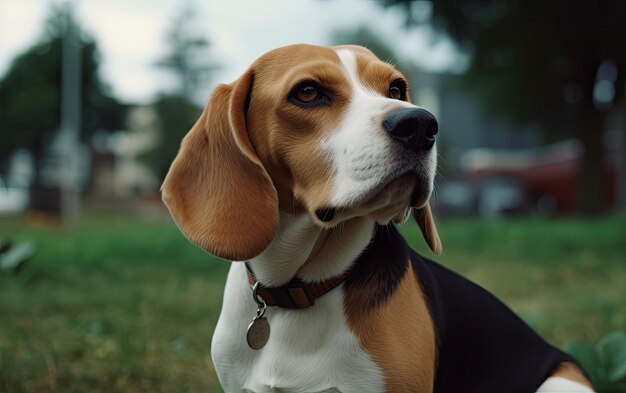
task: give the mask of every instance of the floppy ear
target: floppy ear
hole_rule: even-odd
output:
[[[413,209],[414,217],[420,228],[424,238],[430,248],[436,255],[440,255],[442,252],[442,245],[434,220],[429,203],[427,203],[424,207],[417,209]]]
[[[200,118],[183,140],[179,152],[172,164],[162,186],[162,197],[181,232],[191,241],[210,253],[222,258],[233,260],[245,260],[258,255],[269,245],[278,229],[278,196],[270,177],[258,157],[249,139],[246,124],[246,111],[253,80],[253,70],[251,69],[239,79],[230,85],[219,85],[214,91]]]

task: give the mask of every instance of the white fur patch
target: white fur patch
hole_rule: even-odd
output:
[[[550,377],[541,385],[537,391],[537,393],[592,393],[595,392],[588,387],[581,384],[564,378],[558,377]]]
[[[357,65],[355,53],[347,49],[341,49],[337,52],[351,87],[352,93],[350,104],[337,131],[322,142],[322,149],[328,152],[335,169],[334,191],[330,204],[337,206],[346,206],[361,200],[369,194],[386,178],[391,174],[406,167],[411,160],[416,161],[409,153],[397,147],[395,142],[382,131],[383,117],[393,109],[412,108],[418,107],[408,102],[394,100],[372,91],[362,84],[357,74]],[[428,158],[421,163],[434,179],[436,167],[436,149],[433,148],[428,154]]]
[[[357,218],[341,224],[331,230],[326,230],[313,223],[311,217],[307,214],[294,215],[280,211],[279,231],[272,242],[259,256],[252,258],[250,262],[257,278],[265,285],[279,286],[288,282],[296,275],[306,282],[322,281],[343,274],[352,264],[371,239],[373,228],[373,222],[364,218]],[[324,246],[312,256],[313,251],[317,242],[324,242]]]
[[[247,346],[245,336],[247,326],[252,320],[256,309],[247,280],[245,265],[234,262],[228,275],[222,311],[212,342],[212,357],[220,382],[226,392],[253,392],[258,393],[281,392],[291,393],[330,392],[355,393],[382,392],[385,384],[382,372],[360,345],[358,339],[348,328],[343,309],[343,289],[339,287],[318,299],[315,305],[307,309],[293,310],[269,307],[266,313],[271,329],[269,341],[261,350],[255,351]]]

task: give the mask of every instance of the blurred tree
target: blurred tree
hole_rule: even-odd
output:
[[[469,87],[473,88],[487,109],[495,115],[503,116],[518,122],[541,122],[550,133],[579,137],[584,146],[583,162],[581,168],[579,201],[582,212],[595,215],[603,209],[603,192],[605,188],[604,155],[604,124],[607,112],[624,94],[626,62],[626,29],[623,24],[626,13],[626,2],[621,0],[585,1],[576,3],[560,0],[546,2],[522,1],[469,0],[465,1],[440,0],[433,1],[430,21],[436,30],[447,34],[459,44],[460,48],[472,54],[471,64],[466,76]],[[423,9],[424,1],[400,0],[378,0],[385,6],[405,6],[408,25],[424,23],[423,13],[415,12]]]
[[[191,8],[186,8],[175,18],[165,40],[169,46],[169,53],[155,64],[170,71],[178,81],[178,85],[174,91],[162,94],[154,104],[159,117],[161,132],[161,141],[155,149],[145,154],[144,159],[156,172],[157,176],[163,179],[178,150],[181,140],[193,125],[203,109],[195,104],[194,100],[198,94],[204,91],[212,73],[219,67],[211,61],[208,54],[211,44],[194,26],[194,18],[196,14]]]
[[[38,43],[14,59],[7,72],[0,82],[0,133],[2,141],[0,145],[0,162],[14,149],[22,147],[31,151],[37,160],[41,157],[45,145],[57,131],[60,120],[60,94],[62,38],[65,30],[65,15],[62,7],[53,7],[46,23],[45,33]],[[83,33],[81,37],[82,87],[82,120],[81,137],[86,138],[99,129],[111,130],[121,128],[125,115],[125,109],[110,94],[107,88],[99,78],[98,68],[99,64],[97,43]]]
[[[182,139],[191,128],[201,113],[201,108],[191,103],[186,99],[179,95],[163,95],[153,104],[158,117],[160,133],[160,139],[158,145],[152,150],[143,155],[142,159],[149,165],[160,180],[164,179],[171,164],[177,153]]]
[[[170,71],[178,80],[178,88],[172,93],[191,101],[195,99],[194,95],[203,90],[198,87],[209,80],[211,73],[218,69],[217,65],[210,61],[207,55],[211,44],[198,30],[198,26],[194,23],[196,12],[188,7],[183,9],[173,22],[171,27],[166,36],[166,42],[169,46],[169,53],[155,64]]]

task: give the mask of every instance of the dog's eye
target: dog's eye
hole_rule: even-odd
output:
[[[323,105],[330,104],[332,96],[330,92],[321,88],[316,82],[305,82],[296,86],[291,92],[289,96],[289,101],[294,104],[306,109]]]
[[[389,92],[388,93],[390,98],[405,101],[406,99],[406,84],[404,81],[400,80],[395,80],[397,81],[392,82],[389,88]]]
[[[391,86],[389,90],[389,97],[393,99],[401,99],[402,93],[399,87],[395,86]]]
[[[318,98],[320,94],[319,90],[316,85],[312,84],[307,84],[298,88],[295,93],[294,98],[295,98],[302,103],[308,104],[314,101]]]

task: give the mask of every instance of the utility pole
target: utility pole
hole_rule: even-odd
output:
[[[81,125],[81,74],[81,45],[79,29],[74,20],[73,9],[73,2],[69,0],[65,5],[65,29],[62,42],[61,107],[59,135],[61,163],[60,190],[61,196],[60,210],[61,220],[68,222],[78,218],[80,206],[80,198],[78,184],[79,146],[79,140]]]

